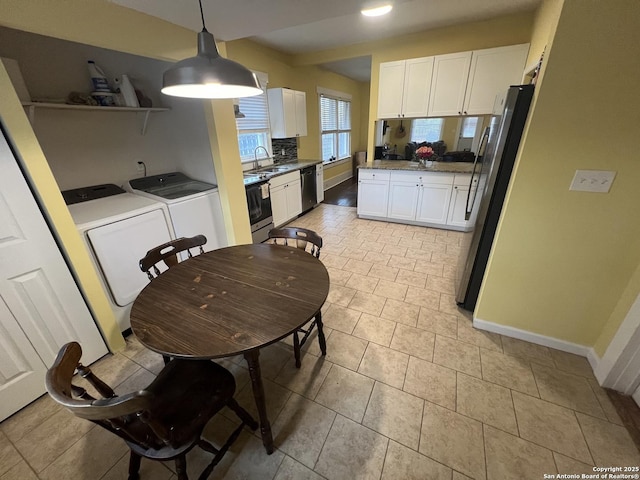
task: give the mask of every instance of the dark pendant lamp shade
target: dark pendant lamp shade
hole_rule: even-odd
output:
[[[193,98],[236,98],[257,95],[263,93],[255,74],[245,67],[238,63],[220,56],[212,34],[208,32],[204,26],[204,19],[202,15],[203,29],[198,35],[198,54],[194,57],[179,61],[164,73],[162,93],[173,96]],[[200,3],[201,13],[203,9]]]

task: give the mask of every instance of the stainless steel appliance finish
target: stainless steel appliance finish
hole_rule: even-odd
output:
[[[466,236],[462,246],[461,258],[467,258],[460,265],[457,273],[458,287],[456,294],[456,301],[463,308],[470,311],[474,310],[489,257],[520,142],[533,94],[534,85],[510,86],[501,116],[495,119],[498,127],[491,130],[480,165],[479,175],[485,177],[486,181],[479,207],[476,223],[472,232]]]
[[[245,186],[246,196],[249,213],[253,243],[261,243],[268,239],[268,232],[274,227],[273,220],[270,193],[268,179]]]
[[[302,207],[302,211],[303,213],[314,207],[317,203],[316,174],[315,166],[312,166],[301,169],[300,173],[301,179]]]

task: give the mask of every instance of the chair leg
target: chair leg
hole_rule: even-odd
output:
[[[188,480],[187,471],[186,457],[185,455],[181,455],[175,459],[176,471],[178,478],[178,480]]]
[[[166,365],[170,362],[171,358],[168,356],[164,355],[162,356],[163,358],[164,364]]]
[[[326,341],[323,329],[322,314],[320,310],[315,318],[317,330],[318,330],[318,339],[320,348],[323,356],[326,355]]]
[[[137,480],[140,478],[139,473],[141,462],[141,456],[135,453],[134,451],[130,451],[130,456],[128,472],[128,480]]]
[[[253,430],[255,430],[258,428],[258,424],[255,420],[244,408],[239,405],[235,399],[231,398],[227,404],[227,407],[234,411],[239,418],[240,418],[242,422],[248,426]]]
[[[296,368],[300,368],[301,364],[301,360],[300,343],[298,333],[296,330],[293,334],[293,343],[295,362]]]

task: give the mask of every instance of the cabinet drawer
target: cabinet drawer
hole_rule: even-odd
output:
[[[286,184],[298,180],[299,182],[300,174],[297,170],[296,171],[274,177],[269,180],[270,185],[272,189]]]
[[[454,179],[454,174],[450,173],[426,172],[421,175],[423,184],[434,184],[453,185]]]
[[[420,178],[424,176],[422,173],[409,171],[391,171],[390,174],[390,180],[393,182],[419,182]]]
[[[390,172],[383,170],[376,170],[362,169],[362,168],[358,170],[359,180],[377,180],[388,181],[390,177]]]
[[[471,178],[471,174],[455,174],[454,185],[461,186],[469,186],[469,183]],[[473,185],[477,185],[479,177],[479,176],[477,172],[476,174],[473,181]]]

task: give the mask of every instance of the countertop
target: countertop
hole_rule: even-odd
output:
[[[418,162],[402,160],[374,160],[374,161],[361,164],[357,167],[360,169],[373,169],[396,170],[431,172],[458,173],[471,173],[473,169],[473,163],[469,162],[432,162],[432,166],[425,166]]]
[[[322,160],[298,159],[299,160],[269,165],[243,172],[245,186],[270,179],[277,176],[282,175],[308,167],[323,163]],[[278,168],[278,172],[267,172],[266,170],[275,169],[273,168]]]

